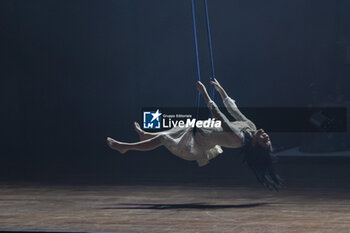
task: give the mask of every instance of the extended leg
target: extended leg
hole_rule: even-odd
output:
[[[141,141],[143,141],[154,137],[160,134],[158,132],[152,133],[147,132],[141,129],[140,125],[136,122],[134,122],[134,128],[137,133],[138,133],[140,140]]]
[[[139,142],[134,143],[130,143],[120,142],[108,137],[107,139],[107,143],[109,147],[113,149],[118,151],[123,154],[129,150],[146,151],[152,150],[162,145],[159,135],[152,138]]]

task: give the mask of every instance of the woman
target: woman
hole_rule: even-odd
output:
[[[197,82],[197,88],[203,98],[213,117],[217,120],[221,121],[221,127],[212,127],[196,128],[196,134],[193,133],[193,128],[189,127],[175,127],[170,130],[156,133],[145,132],[140,128],[139,124],[135,122],[135,129],[140,138],[140,142],[130,143],[120,142],[108,137],[107,144],[113,149],[123,153],[129,150],[148,151],[164,145],[172,153],[186,160],[196,160],[199,166],[203,166],[209,163],[209,160],[223,152],[221,147],[232,148],[241,148],[245,155],[244,160],[253,171],[259,181],[267,187],[277,190],[281,184],[281,180],[272,167],[273,159],[269,152],[273,149],[269,136],[261,129],[257,130],[253,122],[248,119],[240,112],[235,103],[227,94],[216,79],[210,82],[219,93],[228,112],[234,117],[236,121],[230,122],[209,96],[205,87],[201,82]]]

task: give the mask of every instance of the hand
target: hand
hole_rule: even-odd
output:
[[[197,86],[197,90],[202,94],[206,92],[206,87],[203,85],[204,84],[199,81],[197,81],[196,86]]]
[[[205,86],[199,81],[197,81],[196,85],[198,90],[204,99],[207,104],[210,100],[210,98],[208,94]]]
[[[215,79],[210,81],[210,82],[219,93],[222,89],[222,88],[219,82],[214,78]]]
[[[224,99],[228,97],[228,96],[224,89],[216,79],[212,80],[210,81],[212,82],[210,82],[219,93],[223,100]]]

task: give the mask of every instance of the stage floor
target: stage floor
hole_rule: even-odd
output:
[[[307,233],[316,232],[350,232],[350,189],[335,189],[315,187],[311,188],[286,188],[279,192],[271,192],[259,186],[203,185],[193,183],[164,185],[160,184],[106,185],[50,185],[25,183],[21,184],[4,183],[0,184],[0,230],[71,231],[106,232],[223,232],[303,232]]]

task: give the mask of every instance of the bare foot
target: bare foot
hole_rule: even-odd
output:
[[[141,128],[138,122],[134,122],[134,128],[137,133],[138,133],[140,141],[146,140],[147,138],[144,132]]]
[[[123,143],[117,141],[109,137],[108,136],[106,141],[109,147],[120,152],[121,154],[125,154],[123,153],[127,152],[127,150],[123,144]]]

